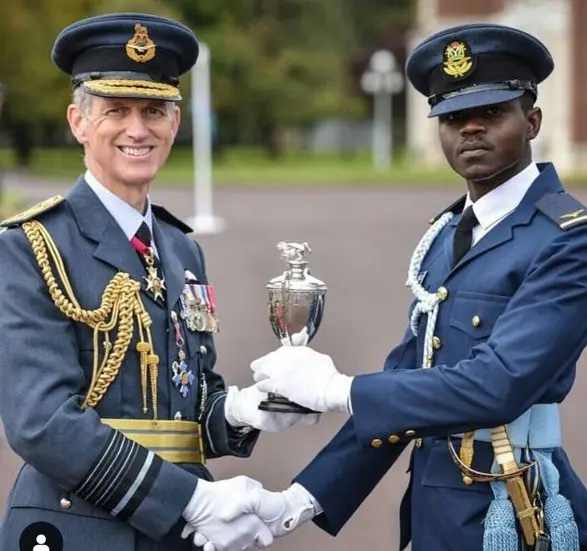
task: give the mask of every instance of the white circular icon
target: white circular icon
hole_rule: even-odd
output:
[[[45,544],[47,540],[46,536],[43,534],[39,534],[36,538],[37,545],[33,546],[33,551],[50,551],[50,547],[46,545]]]

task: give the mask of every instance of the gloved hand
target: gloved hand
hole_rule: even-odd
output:
[[[275,538],[284,536],[311,519],[322,510],[313,496],[300,484],[295,483],[287,489],[281,492],[272,492],[262,489],[260,501],[256,513],[259,517],[268,527]],[[201,533],[196,533],[194,537],[194,544],[204,547],[204,551],[217,551],[215,545],[211,542]]]
[[[205,551],[245,551],[255,547],[263,548],[272,544],[273,537],[268,527],[253,512],[259,508],[262,485],[258,482],[242,475],[235,478],[213,482],[199,479],[193,495],[184,511],[183,516],[187,523],[180,536],[184,539],[195,532],[193,540],[195,546],[203,546]]]
[[[225,417],[228,423],[236,428],[249,426],[262,431],[275,432],[286,429],[298,423],[306,425],[313,425],[319,422],[320,413],[310,414],[304,414],[262,411],[258,409],[259,403],[267,398],[267,393],[263,392],[254,385],[240,390],[236,386],[229,387],[225,402]]]
[[[262,391],[276,393],[315,411],[340,411],[349,413],[349,401],[352,377],[340,374],[329,356],[317,352],[307,346],[282,346],[282,347],[252,362],[251,366],[258,389]]]
[[[289,488],[281,492],[272,492],[262,489],[260,504],[256,512],[261,520],[269,527],[273,536],[277,538],[286,535],[314,517],[319,506],[314,498],[304,487],[297,483],[293,483]]]

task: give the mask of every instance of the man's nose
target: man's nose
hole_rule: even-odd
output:
[[[134,140],[139,141],[143,140],[149,136],[149,129],[144,119],[142,112],[138,110],[132,110],[127,119],[127,126],[126,131],[129,137],[133,138]]]
[[[461,134],[466,135],[471,134],[475,134],[485,132],[486,127],[481,118],[481,117],[473,113],[463,118],[461,126]]]

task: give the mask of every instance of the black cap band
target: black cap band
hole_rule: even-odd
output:
[[[534,82],[528,81],[524,81],[517,79],[513,79],[508,81],[497,83],[489,83],[474,85],[443,94],[436,94],[429,97],[428,102],[430,106],[436,105],[442,101],[454,97],[465,95],[471,93],[486,91],[513,90],[523,90],[532,94],[536,100],[537,96],[537,86]]]
[[[109,72],[132,72],[136,74],[138,63],[128,56],[124,45],[91,48],[82,52],[76,57],[71,73],[74,79],[79,79],[81,75],[102,74]],[[140,64],[140,68],[145,73],[153,76],[152,80],[157,80],[162,75],[177,75],[179,70],[177,56],[172,52],[158,47],[156,54],[153,59]]]

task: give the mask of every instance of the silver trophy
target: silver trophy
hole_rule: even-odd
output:
[[[312,251],[307,243],[279,242],[276,247],[281,251],[281,257],[290,267],[280,276],[270,280],[266,287],[268,291],[269,298],[268,305],[270,322],[274,333],[282,345],[291,346],[305,346],[310,342],[317,332],[321,322],[323,314],[327,287],[322,281],[310,275],[308,263],[304,256]],[[259,406],[261,410],[278,412],[313,413],[313,411],[288,400],[284,397],[270,393],[267,400],[261,402]]]

